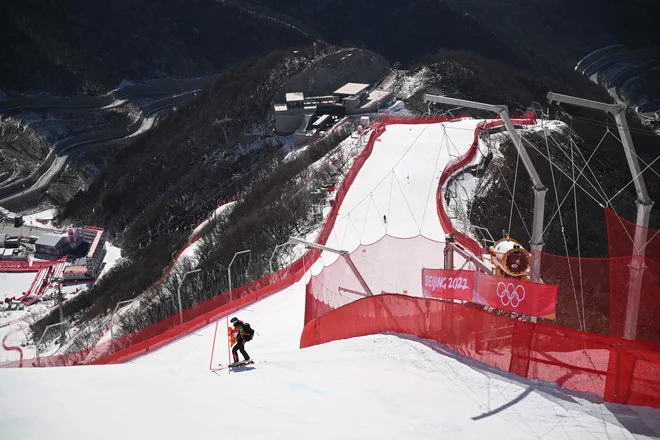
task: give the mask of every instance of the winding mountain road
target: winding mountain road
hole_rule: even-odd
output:
[[[122,127],[77,135],[55,143],[45,159],[31,175],[0,187],[0,206],[15,208],[21,204],[45,192],[53,181],[61,175],[70,157],[83,151],[103,146],[126,146],[135,141],[137,135],[149,130],[153,126],[156,113],[164,109],[183,104],[194,98],[195,92],[216,79],[216,75],[192,80],[155,80],[143,85],[123,87],[103,96],[62,98],[44,97],[31,97],[17,98],[0,101],[0,114],[30,110],[45,110],[57,112],[86,112],[110,109],[125,105],[133,98],[152,96],[168,96],[151,103],[141,109],[139,119]]]

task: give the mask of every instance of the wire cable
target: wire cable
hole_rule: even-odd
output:
[[[554,170],[552,166],[550,168],[552,178],[554,193],[557,205],[557,211],[559,214],[560,230],[564,244],[565,252],[569,266],[569,273],[577,312],[578,322],[582,331],[584,331],[584,327],[583,320],[580,314],[580,308],[576,290],[571,261],[568,249],[567,239],[565,233],[565,228],[563,222],[563,218],[560,211],[562,206],[559,202],[558,188],[557,188]],[[543,126],[547,153],[550,163],[552,163],[552,159],[545,126]],[[574,171],[574,163],[572,161],[573,169]],[[548,224],[548,227],[552,220],[552,218]],[[575,189],[575,186],[571,187]]]
[[[513,190],[511,196],[511,201],[509,218],[509,222],[507,232],[507,236],[510,236],[513,215],[513,211],[515,200],[515,193],[516,191],[518,174],[520,158],[520,154],[516,154],[517,157],[515,170],[513,186]]]
[[[577,247],[578,259],[579,275],[580,285],[581,301],[582,309],[583,331],[586,331],[586,323],[585,304],[584,300],[583,277],[581,261],[580,235],[579,231],[578,212],[579,207],[577,201],[577,190],[573,186],[575,221],[576,233]],[[573,178],[575,175],[575,162],[571,160],[572,166],[572,172]],[[573,145],[571,142],[571,159],[573,158]]]

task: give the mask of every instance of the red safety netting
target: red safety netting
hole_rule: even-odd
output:
[[[557,286],[555,325],[608,335],[610,310],[609,259],[582,259],[562,257],[550,254],[542,254],[541,277],[544,284]],[[424,287],[422,275],[424,269],[435,269],[444,267],[444,244],[422,236],[402,239],[389,236],[385,236],[375,243],[360,246],[349,255],[372,294],[395,293],[419,297],[435,295],[423,293]],[[306,323],[332,310],[366,296],[368,293],[343,256],[312,277],[307,287]],[[454,299],[472,299],[482,304],[489,304],[480,293],[471,291],[479,285],[472,280],[469,294]],[[456,254],[455,263],[459,266],[464,263]],[[491,306],[506,309],[497,305],[495,300]],[[442,298],[453,299],[446,295]]]
[[[558,285],[556,321],[552,324],[563,327],[602,334],[609,334],[610,296],[609,259],[605,258],[577,258],[541,253],[541,280],[545,283]]]
[[[351,253],[349,257],[373,294],[394,293],[423,297],[421,278],[421,267],[442,267],[444,243],[435,241],[420,235],[412,238],[397,238],[386,235],[378,241],[369,245],[361,245]],[[325,313],[361,298],[368,294],[361,281],[355,274],[345,257],[339,257],[335,262],[325,268],[308,282],[305,323]],[[410,270],[400,270],[405,267]]]
[[[439,342],[459,353],[500,369],[524,377],[554,382],[566,388],[594,394],[609,402],[660,407],[660,349],[656,346],[550,326],[515,320],[451,302],[400,295],[386,294],[366,297],[326,314],[306,324],[301,339],[301,348],[341,339],[387,332],[409,334]]]
[[[635,340],[652,343],[660,343],[660,231],[641,227],[620,217],[610,209],[605,209],[607,223],[609,251],[609,273],[611,289],[610,296],[610,332],[611,336],[634,338]],[[643,256],[633,256],[636,233],[640,236],[639,243],[643,243],[642,250]],[[634,315],[637,311],[637,325],[634,324]],[[633,312],[627,317],[628,309]],[[640,292],[636,296],[633,292]]]
[[[426,266],[416,259],[425,237],[403,240],[386,237],[372,246],[362,246],[351,254],[362,280],[345,260],[338,260],[309,281],[306,292],[305,326],[300,347],[351,337],[384,332],[407,333],[441,342],[459,353],[521,376],[554,382],[565,387],[602,396],[606,401],[660,407],[660,346],[616,338],[621,335],[632,269],[645,268],[637,278],[643,290],[636,339],[640,341],[658,342],[656,328],[660,322],[658,291],[660,284],[659,252],[660,234],[647,230],[647,258],[633,260],[630,237],[634,236],[634,225],[615,216],[607,210],[611,249],[613,239],[618,240],[608,259],[579,258],[542,254],[541,278],[544,283],[558,285],[556,321],[552,325],[528,323],[486,311],[479,307],[448,301],[419,298],[418,289],[406,281],[419,275],[423,267],[441,267],[441,244],[427,243],[438,264]],[[441,193],[443,184],[442,180],[437,195],[439,217],[444,229],[455,234],[458,242],[479,257],[483,251],[475,241],[456,230],[445,213]],[[472,148],[464,157],[448,165],[443,174],[446,178],[471,160],[476,151]],[[376,295],[368,297],[365,285]],[[398,123],[416,123],[397,119]],[[394,286],[388,290],[383,285]]]
[[[620,257],[634,255],[633,246],[637,225],[619,216],[609,208],[605,208],[605,212],[608,232],[609,257]],[[648,228],[639,227],[639,232],[641,235],[641,242],[645,243],[645,247],[643,250],[645,257],[660,263],[660,231]]]
[[[63,258],[58,258],[60,259],[45,261],[0,261],[0,272],[37,272],[43,269],[62,263],[67,259]]]
[[[660,344],[660,262],[645,258],[628,256],[628,257],[609,258],[611,292],[610,325],[610,335],[620,337],[632,338],[638,341]],[[635,326],[630,320],[631,334],[626,334],[628,302],[630,301],[630,309],[637,312],[637,323]],[[639,295],[630,294],[635,291],[639,291]]]
[[[479,135],[482,130],[486,130],[503,125],[502,120],[489,120],[480,122],[475,129],[474,138],[473,142],[466,154],[459,158],[447,164],[440,177],[436,194],[437,212],[438,217],[443,228],[446,232],[454,234],[457,242],[467,249],[474,255],[480,258],[484,252],[479,244],[473,239],[469,237],[455,227],[444,208],[442,192],[450,176],[473,161],[476,156],[478,149]],[[536,123],[536,118],[534,113],[530,111],[521,118],[513,118],[512,122],[517,125],[530,125]]]

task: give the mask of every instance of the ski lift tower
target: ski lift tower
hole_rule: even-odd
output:
[[[630,266],[630,275],[624,332],[624,338],[634,340],[636,336],[642,283],[645,266],[645,255],[650,214],[653,203],[649,197],[629,128],[626,117],[626,106],[622,104],[610,104],[549,92],[546,97],[550,103],[561,103],[598,110],[612,114],[615,120],[630,170],[632,175],[637,195],[637,213],[635,233],[633,243],[633,256]]]
[[[490,111],[496,113],[500,116],[529,175],[532,181],[534,193],[534,202],[531,243],[532,254],[531,271],[531,281],[536,282],[540,282],[540,276],[541,254],[544,244],[542,235],[543,227],[545,200],[547,189],[542,183],[540,178],[530,158],[522,144],[521,138],[514,126],[510,118],[507,106],[503,105],[494,105],[466,100],[435,95],[425,94],[424,102],[432,102]]]

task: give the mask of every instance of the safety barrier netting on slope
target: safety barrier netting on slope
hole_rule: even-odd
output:
[[[635,340],[660,344],[660,230],[639,227],[635,224],[622,218],[609,208],[605,212],[607,222],[609,255],[609,273],[611,289],[610,335],[622,337],[625,335],[626,313],[631,292],[635,290],[635,279],[637,278],[639,294],[639,303],[635,306],[638,311],[637,325],[635,329]],[[644,257],[636,256],[633,248],[636,233],[640,234],[643,247],[640,252]]]
[[[527,378],[553,382],[570,389],[594,394],[609,402],[660,407],[660,351],[657,346],[568,329],[516,320],[446,301],[390,294],[382,294],[363,298],[332,311],[310,322],[305,326],[301,339],[301,348],[348,338],[387,332],[407,334],[436,341],[461,354],[502,370]]]
[[[422,297],[421,267],[442,267],[444,243],[432,240],[420,235],[410,238],[398,238],[386,235],[376,242],[368,245],[361,245],[349,255],[351,260],[372,293],[377,294],[394,293]],[[339,258],[316,275],[312,277],[306,288],[305,315],[305,324],[331,311],[368,295],[363,284],[355,275],[346,259]]]
[[[620,315],[626,306],[619,298],[627,292],[628,275],[631,258],[629,249],[609,258],[579,258],[542,254],[541,277],[545,283],[558,285],[557,318],[553,325],[543,324],[533,325],[469,303],[459,304],[438,300],[411,298],[419,295],[422,267],[442,267],[442,244],[422,237],[405,241],[386,237],[373,245],[361,246],[349,256],[362,275],[360,280],[345,259],[338,260],[311,278],[306,290],[305,327],[301,341],[301,348],[337,339],[387,331],[407,333],[439,341],[462,353],[501,369],[527,377],[551,381],[576,390],[591,392],[613,402],[660,407],[660,346],[615,338],[623,322]],[[647,257],[643,285],[645,302],[658,299],[659,282],[653,260]],[[657,342],[648,336],[648,327],[660,326],[660,319],[653,320],[654,313],[641,312],[637,340]],[[437,196],[438,215],[446,231],[458,232],[444,212],[441,183]],[[447,166],[444,179],[474,158],[475,149],[471,149],[465,156]],[[481,254],[481,247],[468,236],[456,233],[459,243],[477,255]],[[429,259],[437,264],[417,261],[421,252],[430,252]],[[615,237],[631,236],[635,231],[616,231]],[[649,244],[659,236],[656,231],[648,231]],[[369,297],[365,285],[377,296]],[[651,248],[646,256],[658,255]],[[616,218],[618,225],[626,224]],[[654,304],[649,310],[658,310]],[[387,294],[398,293],[399,297]]]
[[[373,294],[395,293],[411,296],[422,297],[422,269],[439,269],[444,267],[444,256],[445,244],[420,235],[412,238],[400,238],[386,235],[376,242],[360,246],[348,255],[363,279],[358,279],[347,261],[343,258],[339,258],[312,277],[306,288],[305,324],[335,309],[368,295],[362,280]],[[556,319],[542,321],[560,327],[582,330],[582,307],[577,307],[575,298],[584,299],[587,326],[586,331],[608,335],[610,310],[609,303],[610,292],[609,273],[610,258],[581,259],[579,265],[575,258],[542,253],[541,275],[545,284],[557,285]],[[463,263],[457,258],[457,267]]]
[[[208,300],[184,310],[182,325],[178,313],[140,330],[80,351],[65,354],[1,363],[0,367],[68,366],[75,365],[119,363],[124,362],[160,347],[180,337],[196,330],[223,316],[287,287],[298,281],[320,255],[319,249],[311,249],[289,266],[246,285],[232,289],[231,298],[228,292],[223,292]],[[384,131],[383,124],[374,124],[366,146],[356,158],[336,191],[335,199],[331,203],[331,209],[319,233],[316,242],[322,244],[326,243],[335,223],[342,201],[360,169],[372,152],[375,140]],[[436,121],[447,121],[443,116]]]
[[[399,239],[386,234],[378,241],[369,245],[360,245],[351,255],[353,263],[364,278],[369,289],[374,293],[398,293],[421,296],[420,272],[422,267],[442,267],[444,244],[420,235],[411,238]],[[343,305],[365,296],[367,292],[360,280],[356,278],[346,260],[339,259],[312,278],[306,289],[307,293],[305,316],[305,323]],[[476,127],[467,153],[447,164],[440,176],[436,191],[437,205],[437,214],[444,230],[455,234],[457,241],[469,249],[476,255],[481,256],[481,246],[453,227],[441,204],[443,185],[452,173],[471,162],[474,158],[478,149],[480,131],[503,125],[501,120],[480,121]],[[397,117],[389,115],[379,117],[379,129],[372,134],[378,137],[388,125],[403,124],[430,124],[471,119],[463,115],[450,119],[443,116],[411,117]],[[518,125],[527,125],[536,122],[532,112],[521,118],[515,118],[514,123]],[[408,268],[412,270],[405,271],[400,268]]]
[[[660,231],[642,228],[645,243],[644,258],[632,258],[636,225],[622,218],[607,207],[605,211],[608,230],[609,258],[581,258],[542,253],[541,278],[545,283],[558,285],[556,325],[573,329],[620,337],[624,337],[625,317],[630,287],[630,266],[643,267],[639,282],[641,289],[637,330],[634,339],[643,342],[660,343],[660,288]],[[442,193],[445,184],[451,175],[473,160],[476,156],[479,131],[503,125],[500,120],[481,122],[476,130],[474,143],[465,155],[447,166],[441,177],[437,197],[438,214],[444,230],[455,233],[457,242],[477,256],[481,255],[484,251],[476,241],[457,229],[451,221],[444,208]],[[515,125],[526,125],[536,122],[533,113],[529,113],[523,118],[512,119]]]
[[[479,141],[480,132],[486,130],[502,126],[503,122],[498,119],[494,120],[485,120],[479,123],[476,128],[474,134],[474,140],[466,154],[447,164],[440,177],[436,195],[437,205],[437,215],[444,230],[454,234],[457,242],[466,248],[474,255],[479,257],[485,252],[477,242],[455,227],[444,208],[443,202],[444,198],[442,194],[446,184],[452,174],[463,168],[474,160],[477,154]],[[511,118],[512,124],[525,126],[534,124],[536,120],[535,114],[530,111],[521,118]]]

